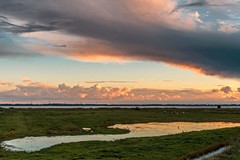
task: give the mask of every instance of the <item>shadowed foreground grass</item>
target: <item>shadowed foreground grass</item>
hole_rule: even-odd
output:
[[[98,109],[94,110],[72,109],[68,110],[64,109],[13,109],[3,110],[0,110],[0,140],[2,141],[19,137],[32,136],[72,135],[106,133],[125,133],[128,131],[109,129],[105,127],[118,123],[160,122],[186,121],[197,122],[215,122],[219,121],[232,122],[240,122],[240,117],[239,110],[235,109],[224,110],[208,109],[140,109]],[[137,138],[115,141],[117,142],[87,142],[64,144],[53,147],[37,152],[32,153],[16,152],[11,152],[0,149],[0,159],[7,160],[37,160],[41,159],[45,160],[50,159],[62,160],[93,159],[142,159],[146,160],[151,159],[185,159],[194,156],[208,148],[213,147],[221,143],[232,143],[233,139],[237,139],[240,135],[240,128],[234,128],[230,129],[223,129],[211,131],[194,132],[168,136],[149,138]],[[82,130],[83,126],[93,128],[94,133],[87,132]],[[232,148],[237,150],[237,146]],[[237,153],[233,151],[231,155]]]

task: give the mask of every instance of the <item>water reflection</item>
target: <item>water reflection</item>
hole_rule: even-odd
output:
[[[167,135],[178,134],[178,133],[195,131],[208,130],[218,129],[223,128],[240,127],[240,123],[236,123],[214,122],[201,123],[187,122],[173,122],[169,123],[151,123],[129,124],[117,124],[108,128],[112,128],[127,129],[131,132],[127,134],[111,135],[100,135],[102,134],[94,135],[89,135],[69,136],[65,136],[43,137],[28,137],[6,141],[2,142],[1,146],[8,150],[13,151],[22,151],[31,152],[38,151],[42,149],[51,147],[52,146],[64,143],[78,142],[89,141],[112,141],[129,138],[146,137],[160,136]]]
[[[240,125],[240,123],[236,123],[218,122],[206,122],[202,123],[188,122],[170,122],[168,123],[149,123],[129,124],[117,124],[113,126],[110,126],[110,128],[127,129],[131,131],[130,134],[134,135],[138,134],[137,135],[146,137],[151,136],[158,136],[167,135],[176,134],[184,132],[199,131],[205,130],[209,130],[225,128],[239,127]]]

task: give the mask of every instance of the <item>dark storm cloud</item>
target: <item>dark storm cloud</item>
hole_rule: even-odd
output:
[[[227,7],[231,6],[231,7],[235,6],[239,6],[239,3],[235,4],[227,3],[222,4],[214,3],[209,3],[212,1],[208,0],[210,1],[204,0],[195,0],[195,1],[193,0],[192,2],[184,4],[180,4],[171,12],[174,12],[180,9],[186,8],[197,7],[224,7],[229,6]]]
[[[9,16],[26,21],[27,24],[23,30],[19,29],[9,29],[12,33],[28,32],[56,30],[73,35],[83,36],[98,39],[106,42],[117,50],[123,51],[121,55],[116,55],[116,53],[107,53],[113,56],[123,56],[137,60],[160,61],[177,65],[181,65],[196,69],[201,72],[208,75],[216,75],[226,77],[231,77],[240,78],[240,37],[239,33],[233,34],[229,34],[213,32],[189,31],[170,28],[165,25],[153,22],[151,23],[142,23],[127,10],[122,3],[128,3],[129,1],[102,0],[96,1],[86,0],[73,1],[59,0],[58,2],[51,0],[47,1],[21,0],[23,1],[11,0],[0,2],[0,14],[5,17]],[[206,5],[207,1],[199,1],[192,4],[188,4],[189,6]],[[79,8],[72,9],[75,5]],[[97,11],[102,8],[104,11]],[[29,25],[31,24],[39,24],[37,25]],[[11,26],[11,24],[4,24],[7,25]],[[78,12],[74,12],[76,9]]]
[[[49,31],[54,30],[56,29],[50,26],[47,26],[35,24],[31,24],[19,25],[14,24],[10,22],[9,22],[8,18],[1,16],[0,17],[0,29],[7,32],[16,33],[25,33],[30,32],[45,31]]]
[[[183,8],[194,7],[200,7],[207,6],[210,4],[205,0],[196,0],[198,1],[194,1],[189,3],[184,4],[180,4],[171,12],[174,12],[178,10]]]

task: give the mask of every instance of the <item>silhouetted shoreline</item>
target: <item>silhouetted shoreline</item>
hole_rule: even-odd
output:
[[[207,106],[211,107],[216,106],[216,107],[223,106],[227,107],[228,106],[240,106],[240,104],[80,104],[62,103],[57,103],[39,104],[31,104],[27,103],[23,104],[17,103],[16,104],[2,103],[0,106],[13,106],[11,107],[18,106],[80,106],[78,107],[84,106],[90,107],[88,106],[101,106],[120,107],[125,107],[123,106],[132,107],[145,107],[150,106],[154,107],[154,106],[158,107],[171,106],[175,107],[179,106],[188,107],[194,107]]]

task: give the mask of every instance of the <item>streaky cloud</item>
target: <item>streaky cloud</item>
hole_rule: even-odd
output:
[[[225,6],[231,7],[235,7],[240,5],[239,3],[235,4],[231,3],[220,4],[214,3],[210,3],[209,1],[205,0],[195,0],[195,1],[188,3],[184,4],[180,4],[173,9],[172,12],[173,13],[180,9],[188,8],[197,7],[211,7],[209,6],[214,7],[227,7]]]
[[[16,26],[3,18],[1,29],[14,34],[20,34],[25,32],[46,31],[59,31],[62,33],[92,39],[99,41],[102,46],[109,46],[114,50],[108,50],[100,53],[109,57],[126,57],[133,60],[163,62],[177,66],[195,70],[203,74],[234,78],[240,78],[240,54],[240,36],[239,32],[232,34],[224,33],[213,31],[202,31],[191,29],[183,29],[178,26],[188,26],[190,23],[184,23],[180,25],[174,26],[177,23],[176,18],[170,24],[169,18],[155,17],[147,17],[142,16],[142,10],[148,8],[145,6],[136,11],[137,7],[133,7],[140,3],[140,1],[128,0],[115,1],[111,0],[87,0],[89,1],[81,0],[77,1],[73,0],[58,0],[58,3],[52,0],[44,0],[40,1],[28,0],[16,1],[18,0],[10,0],[0,3],[0,15],[7,17],[24,20],[25,24]],[[186,7],[216,5],[203,0],[202,0],[180,6],[180,8]],[[83,53],[93,57],[99,53],[91,52],[86,52],[84,47],[80,46],[81,51],[75,51],[73,56],[80,57]],[[151,3],[153,7],[157,1],[141,0],[141,5]],[[163,10],[170,1],[160,0]],[[69,57],[70,53],[64,50],[64,54]],[[0,55],[4,55],[4,49],[1,48]],[[171,6],[168,13],[176,6]],[[64,46],[59,46],[55,48],[67,48]]]
[[[24,25],[17,25],[13,23],[9,22],[9,19],[5,17],[1,16],[0,17],[0,25],[1,30],[3,30],[7,32],[19,34],[20,33],[34,32],[43,31],[50,31],[55,30],[55,28],[51,26],[41,25],[37,24],[33,24],[29,23]]]
[[[87,81],[84,83],[94,84],[107,83],[138,83],[138,81]]]
[[[177,8],[174,8],[174,11],[173,9],[172,13],[180,9],[184,8],[193,7],[198,7],[207,6],[210,4],[205,0],[198,0],[190,3],[182,4],[179,5],[175,7]]]

